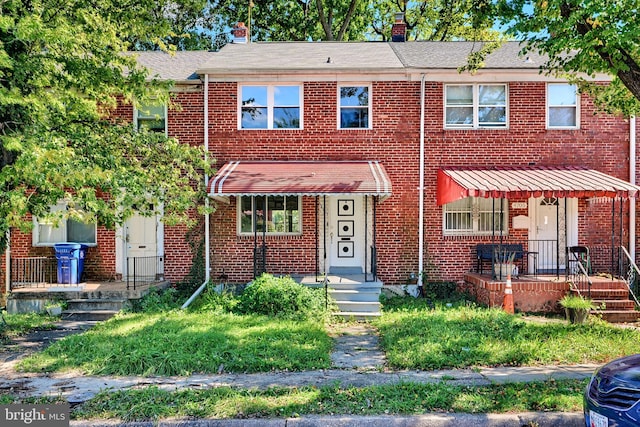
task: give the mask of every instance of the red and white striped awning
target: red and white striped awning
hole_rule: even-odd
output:
[[[512,168],[488,168],[484,169],[458,168],[439,169],[438,174],[437,204],[441,205],[468,197],[503,198],[554,197],[569,197],[584,198],[588,197],[627,198],[635,197],[640,188],[625,181],[595,170],[575,167],[516,167]]]
[[[326,195],[343,195],[348,194],[378,196],[384,198],[391,195],[391,183],[383,165],[376,161],[233,161],[224,165],[210,182],[209,197],[273,195],[305,195],[309,196]]]

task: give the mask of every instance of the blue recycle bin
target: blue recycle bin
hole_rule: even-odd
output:
[[[84,268],[84,263],[87,247],[86,245],[75,243],[58,243],[54,245],[56,260],[57,258],[57,282],[63,284],[76,284],[80,281]]]

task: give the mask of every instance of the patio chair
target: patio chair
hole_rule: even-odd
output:
[[[587,274],[591,274],[591,264],[590,259],[589,248],[585,246],[572,246],[568,248],[568,250],[570,257],[570,261],[578,262],[581,263],[587,273]],[[575,274],[581,273],[579,269],[576,264],[573,269],[572,273]]]

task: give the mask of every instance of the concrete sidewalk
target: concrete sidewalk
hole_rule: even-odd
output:
[[[368,325],[346,325],[332,332],[336,344],[332,359],[334,369],[310,371],[249,374],[221,374],[166,377],[110,376],[79,376],[73,373],[59,374],[20,373],[14,370],[15,363],[25,355],[43,348],[46,344],[68,335],[86,330],[91,324],[61,322],[58,329],[45,334],[47,339],[42,343],[43,336],[26,337],[16,344],[23,351],[0,353],[0,370],[1,388],[18,397],[61,396],[73,405],[89,400],[101,391],[127,389],[153,385],[161,389],[171,391],[187,388],[202,389],[224,386],[242,388],[266,389],[270,387],[335,386],[335,385],[359,387],[410,382],[417,383],[445,383],[453,385],[481,385],[536,382],[552,379],[587,379],[599,365],[583,365],[454,369],[427,371],[412,370],[392,371],[385,368],[384,354],[378,348],[377,337]],[[438,414],[416,416],[358,416],[306,417],[282,419],[171,421],[159,423],[130,423],[131,426],[159,425],[164,426],[291,426],[512,426],[583,426],[582,413],[535,413],[513,414]],[[120,423],[79,421],[70,423],[75,426],[112,426]]]

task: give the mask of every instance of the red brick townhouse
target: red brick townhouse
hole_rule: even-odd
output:
[[[340,278],[359,276],[361,281],[403,286],[422,274],[426,279],[474,283],[469,273],[493,271],[477,258],[477,245],[501,242],[518,245],[518,275],[564,274],[571,266],[567,247],[589,247],[590,271],[605,271],[620,263],[619,245],[635,254],[635,184],[635,121],[597,111],[590,99],[564,80],[539,72],[543,60],[535,55],[520,56],[518,43],[508,43],[486,59],[485,66],[474,74],[458,71],[476,45],[466,42],[349,42],[231,43],[217,52],[179,52],[173,57],[157,52],[139,53],[140,62],[162,77],[176,80],[175,93],[180,111],[158,106],[148,115],[123,106],[118,113],[137,124],[155,127],[186,143],[206,145],[219,170],[209,181],[209,196],[216,209],[203,226],[206,250],[204,262],[212,279],[222,276],[232,283],[246,283],[261,271],[322,279],[324,272]],[[164,276],[176,282],[186,275],[194,258],[183,229],[163,227],[161,221],[136,218],[122,230],[110,232],[98,227],[88,252],[88,273],[103,277],[124,274],[124,259],[144,250],[164,257]],[[15,232],[12,241],[12,256],[46,252],[52,242]],[[141,241],[132,244],[132,229],[139,230]]]

